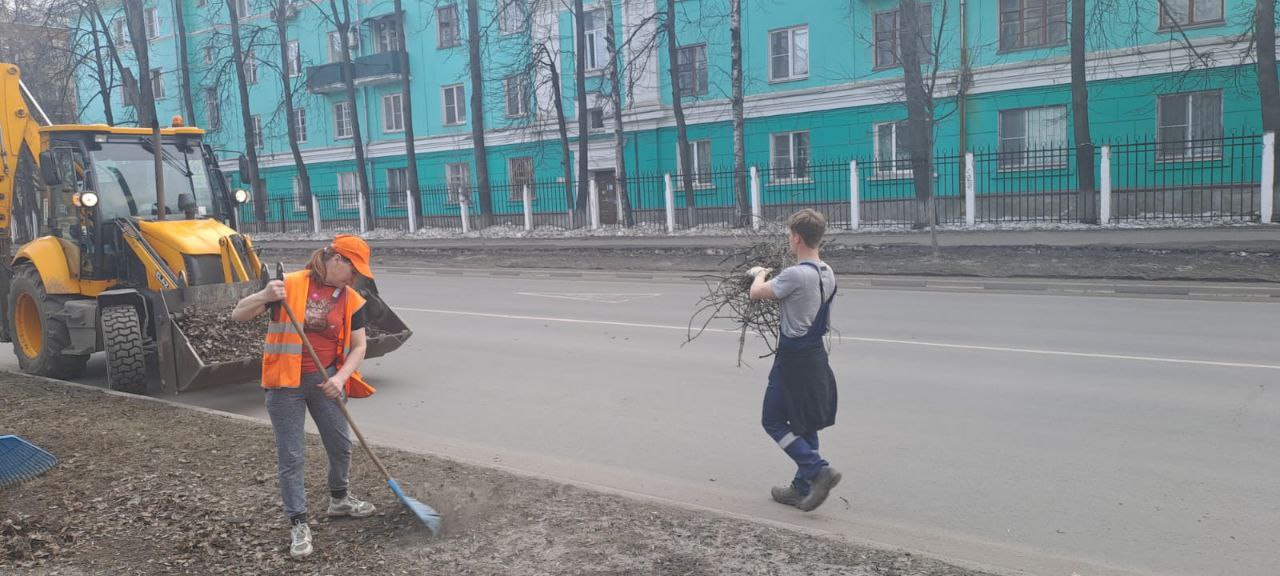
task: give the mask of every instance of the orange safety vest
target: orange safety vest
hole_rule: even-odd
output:
[[[284,311],[277,311],[268,324],[262,367],[262,384],[264,388],[298,388],[301,383],[302,355],[306,353],[301,336],[297,333]],[[286,304],[299,319],[305,314],[311,281],[311,271],[303,270],[285,275]],[[337,359],[339,367],[345,360],[345,355],[350,351],[352,315],[364,305],[365,299],[354,289],[344,288],[346,322]],[[361,398],[371,396],[376,390],[368,385],[357,371],[346,381],[345,390],[348,397]]]

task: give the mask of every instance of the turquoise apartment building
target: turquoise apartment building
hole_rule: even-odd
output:
[[[280,64],[270,0],[239,0],[244,50],[251,55],[249,96],[257,134],[242,134],[225,0],[183,0],[195,117],[235,181],[236,159],[246,146],[257,145],[268,196],[305,218],[285,122],[295,122],[315,195],[337,199],[325,212],[348,213],[358,207],[349,113],[359,116],[376,216],[404,214],[406,181],[402,101],[412,101],[418,169],[424,189],[448,189],[448,193],[424,194],[419,204],[423,216],[457,214],[457,194],[476,194],[465,0],[406,1],[399,16],[389,0],[351,0],[357,99],[353,106],[341,86],[328,1],[295,0],[287,14],[290,62]],[[742,14],[746,160],[761,171],[761,198],[766,205],[797,200],[820,166],[839,166],[845,185],[811,193],[847,199],[849,160],[862,161],[869,176],[863,194],[874,200],[877,188],[909,186],[897,123],[907,117],[896,59],[897,0],[743,0]],[[1246,53],[1254,3],[1246,0],[1128,0],[1120,11],[1090,1],[1087,46],[1092,139],[1096,143],[1142,142],[1160,163],[1195,162],[1221,157],[1234,136],[1249,137],[1249,156],[1262,150],[1252,140],[1262,132],[1255,64]],[[1000,178],[1044,174],[1062,193],[1074,188],[1074,168],[1064,155],[1074,147],[1068,38],[1069,0],[935,0],[929,8],[938,64],[936,145],[939,162],[967,151],[1000,152],[999,167],[983,177],[994,191]],[[538,212],[564,211],[561,157],[549,72],[534,59],[544,52],[556,61],[574,155],[577,138],[573,15],[563,3],[544,0],[480,0],[486,136],[494,212],[520,214],[519,186],[536,186],[534,204]],[[733,206],[732,186],[710,181],[712,172],[733,169],[729,0],[680,0],[675,3],[682,89],[700,204]],[[678,173],[677,136],[668,74],[667,40],[661,31],[665,0],[613,0],[616,37],[630,43],[619,50],[627,169],[630,176]],[[602,183],[616,176],[612,108],[606,94],[605,18],[601,0],[586,0],[587,96],[591,113],[588,137],[590,174]],[[173,2],[148,2],[147,25],[160,118],[182,113]],[[102,96],[86,67],[79,83],[84,122],[102,121]],[[285,117],[279,67],[287,66],[297,90],[298,114]],[[956,168],[939,169],[939,196],[957,193]],[[970,83],[962,105],[957,94],[962,48],[968,53]],[[633,206],[660,209],[661,198],[633,185]],[[117,122],[133,113],[113,90]],[[107,20],[122,21],[120,7],[103,6]],[[411,94],[401,95],[400,74],[411,76]],[[409,71],[399,69],[398,51],[409,51]],[[397,32],[397,18],[404,18],[404,39]]]

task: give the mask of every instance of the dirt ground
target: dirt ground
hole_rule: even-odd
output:
[[[929,247],[910,245],[861,245],[837,240],[824,248],[823,258],[842,274],[982,277],[991,278],[1015,278],[1280,282],[1280,251],[1203,248],[1180,248],[1162,249],[1120,246],[956,246],[944,247],[939,258],[933,258]],[[375,259],[380,266],[467,268],[525,268],[626,271],[710,271],[723,269],[722,261],[735,250],[723,248],[615,248],[593,247],[566,248],[532,244],[528,248],[498,247],[466,248],[412,248],[375,246]],[[304,261],[309,251],[277,248],[268,243],[263,246],[264,260]]]
[[[445,535],[435,540],[394,500],[367,457],[358,452],[353,461],[352,492],[378,505],[378,515],[361,520],[319,518],[325,498],[323,452],[316,437],[309,438],[307,480],[316,553],[302,563],[287,557],[288,529],[279,507],[272,433],[267,425],[0,372],[0,433],[15,433],[59,456],[59,466],[35,480],[0,491],[0,573],[54,575],[250,574],[647,575],[739,575],[974,576],[981,574],[901,552],[871,549],[766,525],[638,501],[431,457],[383,449],[379,454],[412,495],[438,509],[445,518]]]

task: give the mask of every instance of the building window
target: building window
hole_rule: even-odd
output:
[[[526,0],[503,0],[500,10],[499,23],[500,32],[504,34],[510,34],[522,32],[526,29],[528,16],[526,2]]]
[[[235,9],[236,9],[238,18],[243,19],[249,17],[251,14],[249,0],[235,0]]]
[[[204,92],[206,111],[206,126],[211,130],[219,130],[221,122],[220,115],[220,102],[217,96],[217,92],[216,88],[205,88]]]
[[[1000,0],[1000,49],[1009,50],[1060,45],[1066,42],[1067,32],[1067,0]]]
[[[910,150],[907,137],[909,133],[907,121],[880,124],[875,127],[876,134],[875,153],[875,172],[880,175],[885,176],[898,174],[903,175],[910,174],[911,170]]]
[[[608,21],[604,10],[598,9],[584,12],[586,71],[602,71],[609,62],[606,38],[606,29]]]
[[[328,40],[327,44],[328,50],[328,62],[333,63],[343,62],[341,34],[335,31],[328,33]]]
[[[162,70],[158,68],[151,69],[150,79],[153,98],[156,100],[165,99],[165,87],[163,79],[163,74]]]
[[[596,106],[588,109],[588,126],[590,131],[599,131],[605,129],[605,115],[603,107]]]
[[[677,53],[677,73],[680,86],[680,95],[684,97],[705,95],[708,91],[708,78],[706,44],[680,47]]]
[[[130,85],[122,85],[120,89],[121,94],[120,98],[123,106],[128,107],[132,107],[135,105],[134,100],[134,91],[130,89]]]
[[[403,97],[401,93],[396,93],[383,96],[382,100],[383,116],[383,124],[384,132],[389,133],[394,133],[403,132],[405,128],[404,123]]]
[[[446,126],[466,124],[466,111],[465,90],[462,84],[457,85],[447,86],[443,88],[444,118]]]
[[[115,45],[119,47],[127,46],[129,42],[128,32],[126,23],[123,18],[119,18],[112,21],[112,25]]]
[[[536,192],[533,175],[533,157],[515,157],[508,160],[509,201],[518,202],[523,202],[524,189],[528,187],[531,201],[536,198]]]
[[[453,204],[459,203],[465,198],[469,204],[471,195],[470,186],[470,176],[469,165],[465,163],[451,163],[446,165],[446,176],[448,188],[447,202]]]
[[[1039,168],[1066,166],[1067,161],[1067,108],[1063,106],[1044,107],[999,111],[999,168],[1004,169]]]
[[[441,6],[436,10],[438,31],[438,48],[449,48],[457,46],[461,44],[461,38],[457,5]]]
[[[377,53],[381,53],[398,52],[402,50],[403,43],[401,42],[400,25],[399,17],[386,17],[374,21],[371,26],[376,45]]]
[[[529,113],[530,89],[528,79],[523,73],[504,78],[504,85],[506,116],[510,118],[526,117]]]
[[[810,155],[809,132],[791,132],[771,135],[771,162],[772,180],[784,182],[788,181],[805,180],[809,178],[809,163]]]
[[[1199,92],[1160,96],[1158,100],[1158,120],[1159,160],[1207,159],[1220,157],[1223,133],[1222,118],[1222,93],[1217,91]]]
[[[197,4],[196,2],[197,7],[206,7],[208,4],[208,0],[197,0]]]
[[[290,41],[287,46],[288,66],[288,71],[289,77],[297,77],[302,75],[302,67],[299,41]]]
[[[692,152],[691,157],[691,165],[693,184],[695,188],[712,186],[711,145],[711,140],[689,141],[689,147]],[[683,156],[677,144],[677,170],[679,174],[676,186],[683,188],[683,172]]]
[[[1161,16],[1161,28],[1169,28],[1193,26],[1223,21],[1223,0],[1163,0],[1158,3]]]
[[[203,49],[203,60],[204,64],[210,65],[214,63],[215,57],[215,51],[213,47],[209,46],[205,46]]]
[[[360,205],[360,195],[357,174],[353,172],[343,172],[338,174],[339,208],[346,209],[358,208]]]
[[[255,149],[262,149],[264,146],[264,140],[261,121],[261,117],[258,115],[252,115],[252,128],[253,132],[252,137],[252,142]]]
[[[291,120],[296,136],[296,143],[304,143],[308,140],[307,129],[307,118],[306,109],[302,108],[294,108],[292,115]]]
[[[809,42],[807,25],[770,32],[770,68],[769,77],[771,81],[779,81],[801,79],[806,78],[808,74],[808,62]]]
[[[340,139],[349,138],[353,137],[353,129],[350,102],[337,102],[333,106],[335,133],[335,138]]]
[[[154,39],[160,37],[160,23],[157,9],[151,8],[144,11],[146,33],[149,39]]]
[[[407,205],[407,193],[409,189],[408,172],[407,168],[392,168],[386,170],[386,191],[388,195],[388,207],[393,208],[405,208]]]
[[[304,212],[307,208],[307,202],[304,196],[300,178],[295,176],[292,180],[292,195],[295,212]]]
[[[898,10],[876,13],[874,18],[875,36],[875,67],[879,69],[896,67],[900,65],[899,54],[899,37],[900,15]],[[923,21],[921,25],[923,30],[920,47],[921,63],[926,64],[932,62],[933,38],[932,4],[920,4],[919,7]]]
[[[254,51],[251,49],[244,52],[244,66],[243,66],[245,81],[248,85],[256,84],[258,80],[258,65]]]

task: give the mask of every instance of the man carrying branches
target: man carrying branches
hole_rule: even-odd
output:
[[[823,339],[828,330],[831,304],[837,291],[834,271],[820,259],[819,246],[826,227],[826,217],[810,208],[794,213],[788,220],[789,246],[798,264],[786,268],[771,280],[766,280],[771,269],[757,266],[746,272],[753,280],[749,297],[754,300],[778,300],[781,316],[779,339],[763,403],[762,425],[771,438],[796,462],[798,469],[791,485],[772,488],[773,500],[807,512],[818,508],[843,477],[818,454],[818,431],[834,424],[837,405],[837,387]]]

